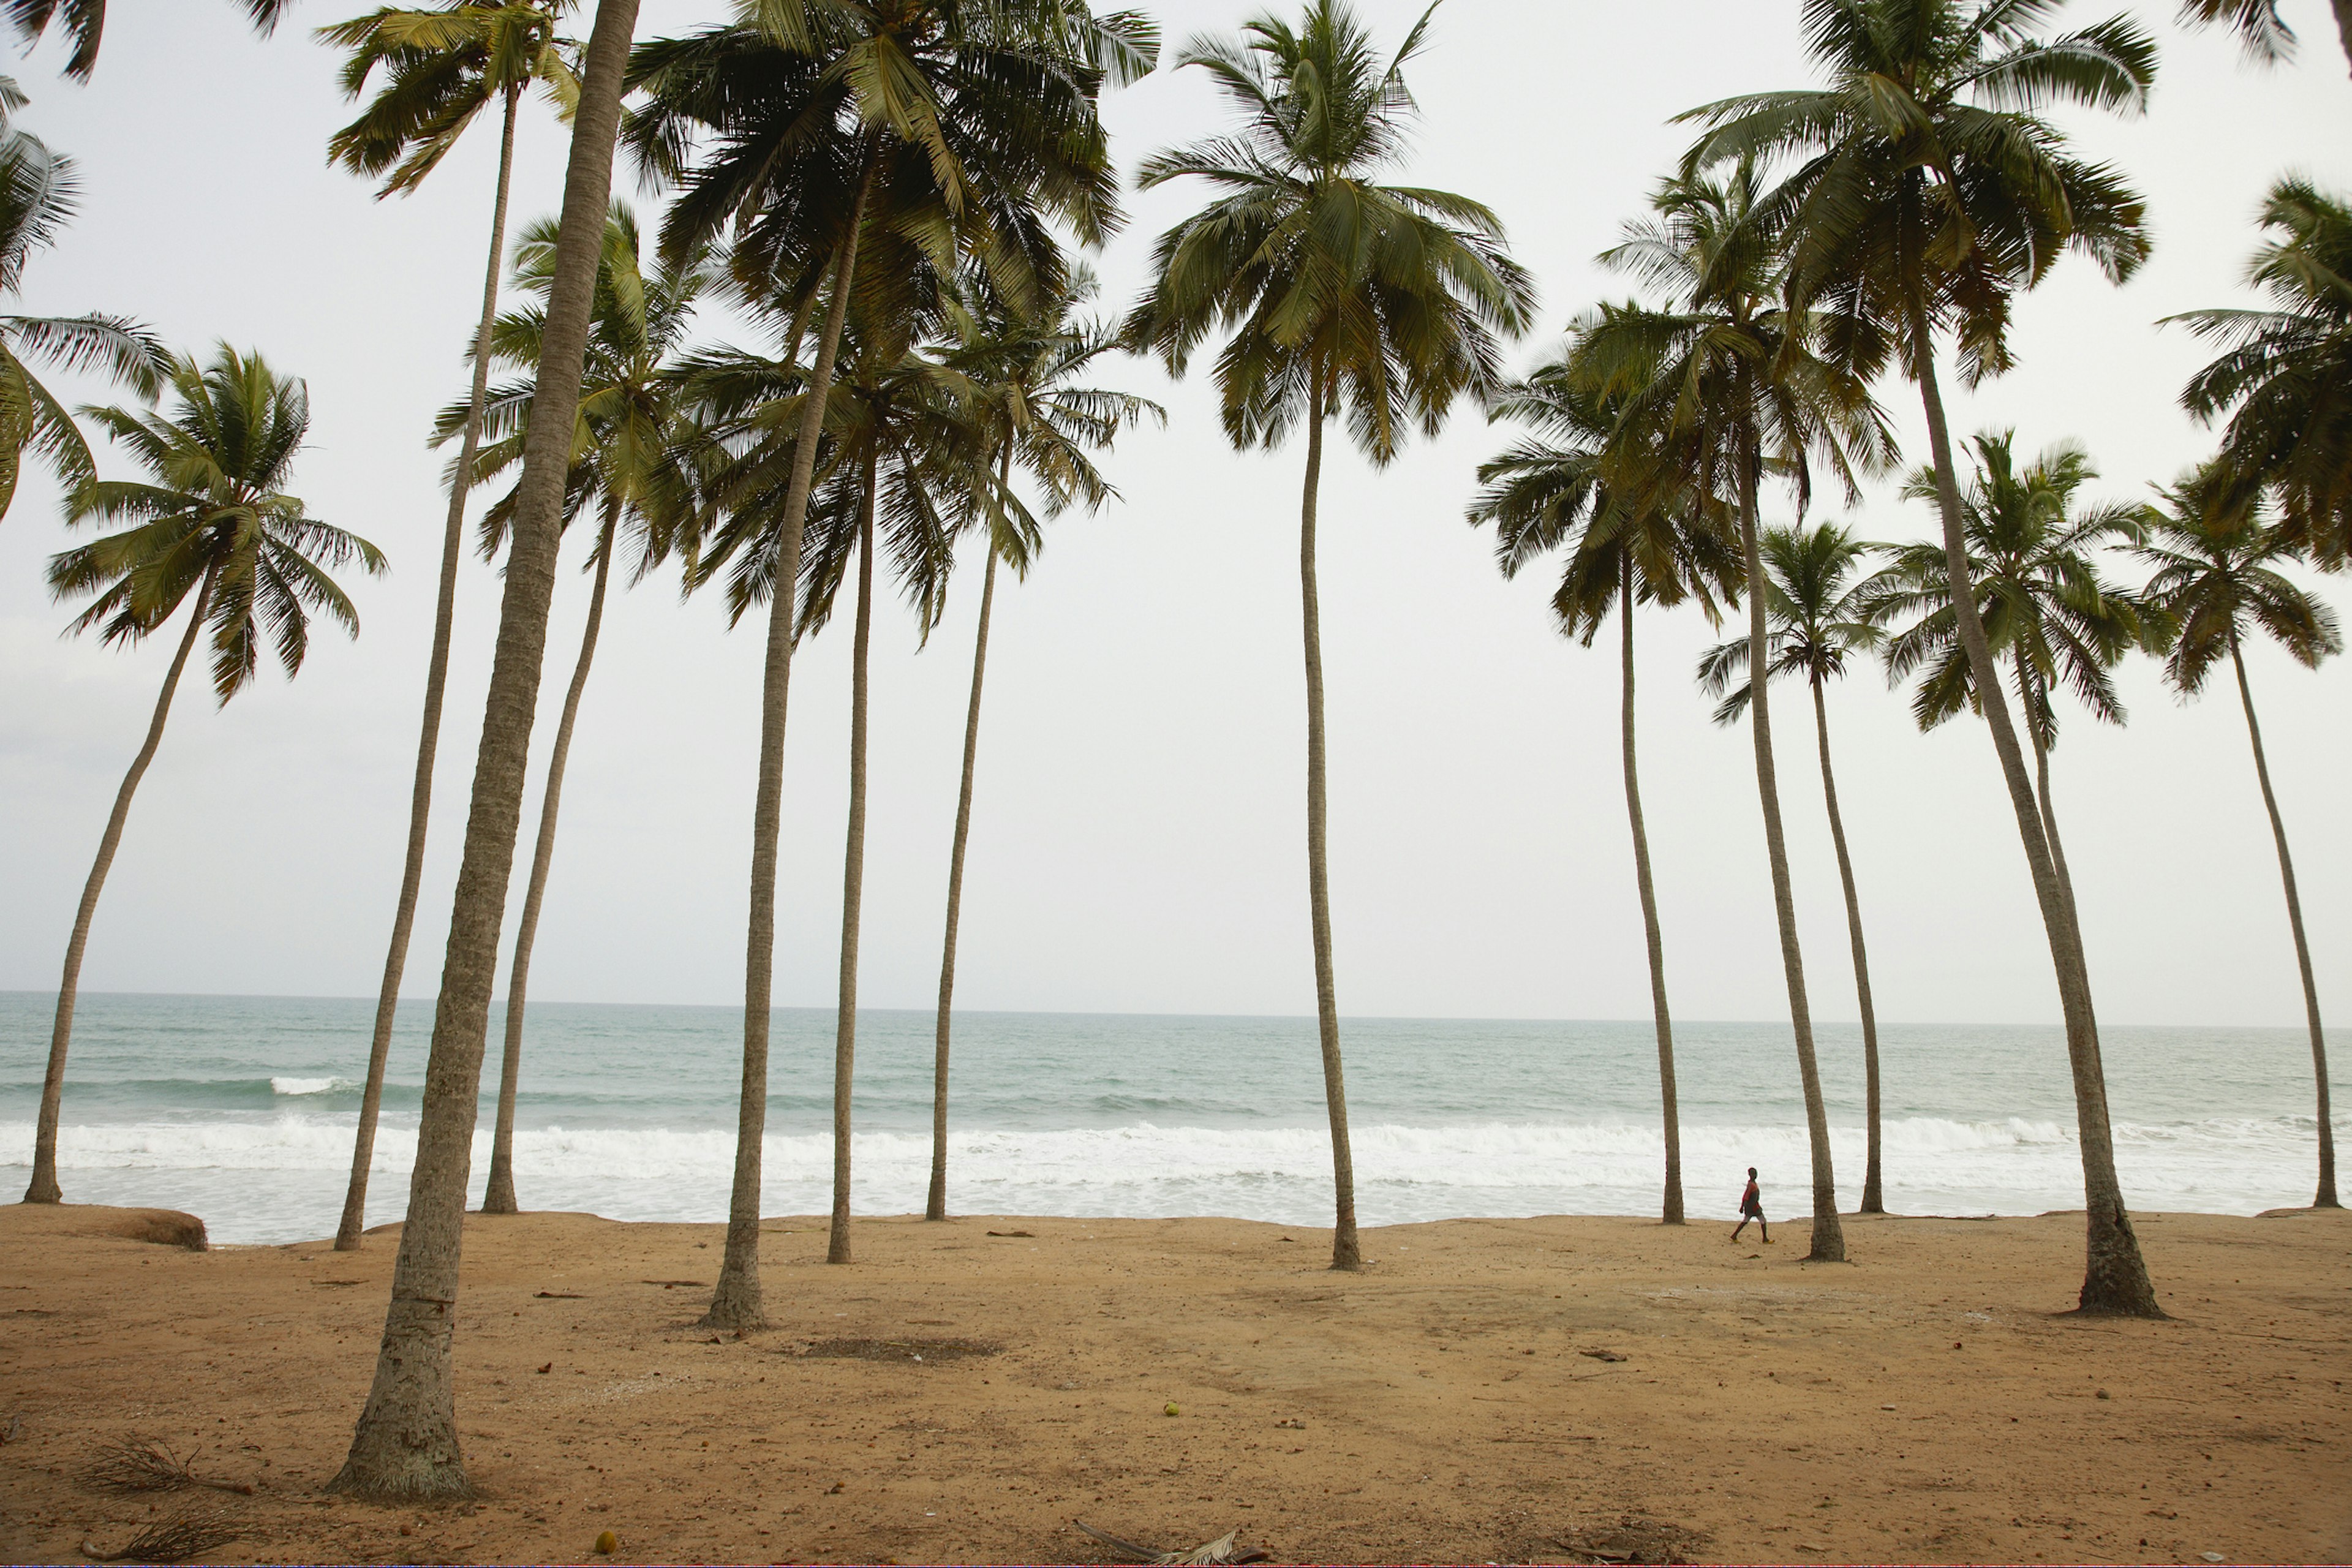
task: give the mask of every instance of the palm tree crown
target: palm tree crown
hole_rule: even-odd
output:
[[[1772,631],[1767,679],[1800,675],[1820,685],[1845,675],[1852,656],[1881,647],[1885,634],[1869,619],[1871,595],[1854,574],[1880,546],[1860,541],[1848,530],[1831,522],[1811,527],[1778,527],[1762,530],[1759,546],[1767,570],[1762,591]],[[1713,716],[1717,723],[1734,722],[1750,704],[1749,645],[1745,637],[1719,644],[1703,655],[1697,672],[1701,690],[1722,699]]]
[[[40,40],[53,21],[60,24],[70,42],[71,52],[64,70],[70,79],[87,81],[94,69],[100,47],[107,11],[107,0],[0,0],[0,15],[15,26],[28,47]],[[235,0],[249,16],[257,31],[267,37],[296,0]]]
[[[1997,431],[1975,437],[1976,468],[1962,498],[1969,563],[1979,611],[1995,656],[2010,658],[2019,700],[2040,749],[2053,747],[2058,728],[2053,691],[2064,687],[2100,720],[2120,723],[2126,715],[2111,671],[2135,647],[2161,638],[2161,627],[2135,595],[2108,580],[2096,559],[2105,546],[2138,541],[2142,510],[2118,502],[2076,509],[2080,489],[2098,475],[2086,452],[2070,441],[2053,445],[2021,469],[2015,458],[2013,431]],[[1904,545],[1868,587],[1869,615],[1876,625],[1909,620],[1884,648],[1890,682],[1922,675],[1911,706],[1921,729],[1930,729],[1979,704],[1969,661],[1958,646],[1940,543]],[[1933,500],[1934,479],[1923,470],[1906,480],[1906,498]]]
[[[163,624],[193,590],[211,584],[205,610],[212,630],[214,689],[224,704],[254,678],[266,637],[289,677],[299,669],[307,649],[310,613],[320,613],[356,636],[357,612],[327,572],[355,561],[372,575],[385,569],[383,553],[363,539],[307,515],[301,500],[282,491],[310,425],[307,395],[302,382],[279,376],[260,358],[222,345],[207,366],[185,357],[174,360],[168,383],[179,406],[169,416],[110,407],[83,409],[149,473],[152,482],[99,481],[81,487],[69,500],[69,521],[101,520],[132,525],[53,558],[48,579],[58,596],[96,595],[71,629],[99,629],[107,642],[138,641]]]
[[[565,120],[577,109],[579,86],[572,60],[575,47],[554,31],[573,0],[457,0],[437,8],[385,8],[318,30],[320,39],[351,51],[340,79],[347,97],[357,99],[380,68],[384,81],[362,115],[329,139],[329,160],[362,174],[384,176],[379,197],[413,191],[446,157],[484,107],[503,98],[511,100],[534,83],[542,88]]]
[[[2185,696],[2200,692],[2216,664],[2229,657],[2249,630],[2260,630],[2308,668],[2343,649],[2342,637],[2333,610],[2279,570],[2298,559],[2291,533],[2267,518],[2263,501],[2233,505],[2210,468],[2185,476],[2140,513],[2142,531],[2131,552],[2154,572],[2142,593],[2164,616],[2169,638],[2163,665],[2168,682]]]
[[[2288,534],[2330,568],[2340,568],[2352,552],[2352,205],[2297,177],[2274,184],[2263,209],[2261,224],[2275,237],[2257,250],[2247,269],[2247,282],[2270,293],[2274,310],[2210,310],[2176,316],[2200,336],[2222,344],[2223,353],[2192,378],[2182,395],[2183,405],[2200,420],[2210,424],[2227,413],[2220,469],[2236,491],[2232,506],[2242,506],[2247,489],[2275,486]]]

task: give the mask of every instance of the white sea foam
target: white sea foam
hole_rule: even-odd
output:
[[[950,1141],[951,1198],[961,1212],[1127,1215],[1218,1214],[1310,1225],[1326,1213],[1330,1173],[1328,1134],[1320,1128],[1164,1127],[1142,1122],[1104,1129],[959,1131]],[[1660,1183],[1660,1131],[1635,1123],[1490,1123],[1457,1126],[1364,1125],[1353,1133],[1361,1213],[1370,1225],[1468,1215],[1653,1212]],[[77,1197],[171,1204],[200,1212],[221,1240],[294,1240],[330,1229],[351,1149],[351,1116],[284,1112],[265,1121],[73,1125],[60,1130],[59,1162]],[[724,1217],[733,1152],[732,1131],[549,1127],[517,1131],[516,1177],[528,1206],[588,1210],[621,1218],[709,1221]],[[2023,1118],[1978,1123],[1915,1117],[1885,1125],[1886,1201],[1897,1212],[2029,1213],[2079,1206],[2081,1174],[2072,1127]],[[2116,1125],[2117,1157],[2129,1200],[2141,1208],[2245,1213],[2299,1201],[2315,1127],[2309,1117]],[[1769,1212],[1796,1215],[1806,1206],[1807,1145],[1801,1126],[1691,1126],[1682,1133],[1687,1191],[1694,1214],[1729,1213],[1748,1164],[1764,1171]],[[899,1213],[919,1208],[928,1176],[929,1140],[920,1133],[875,1131],[855,1138],[856,1204],[865,1213]],[[830,1134],[807,1131],[766,1139],[764,1209],[772,1213],[819,1213],[829,1204]],[[415,1148],[414,1127],[386,1124],[379,1133],[370,1221],[397,1218]],[[1832,1138],[1843,1190],[1858,1189],[1864,1152],[1861,1128],[1835,1127]],[[32,1124],[0,1121],[0,1164],[29,1163]],[[488,1128],[473,1149],[476,1185],[488,1169]]]
[[[272,1076],[269,1080],[273,1093],[280,1096],[294,1097],[351,1091],[362,1087],[356,1080],[339,1077],[314,1077]]]

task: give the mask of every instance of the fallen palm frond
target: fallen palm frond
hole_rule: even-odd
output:
[[[201,1488],[248,1495],[254,1490],[250,1484],[202,1476],[193,1470],[194,1451],[183,1458],[159,1439],[131,1436],[101,1447],[81,1475],[85,1483],[99,1489],[124,1493],[170,1490],[184,1488]]]
[[[215,1507],[191,1508],[172,1518],[151,1522],[139,1531],[120,1552],[105,1552],[87,1540],[80,1544],[83,1553],[95,1561],[180,1563],[243,1535],[226,1510]]]
[[[1160,1552],[1097,1530],[1076,1519],[1072,1521],[1082,1531],[1124,1554],[1129,1562],[1163,1568],[1214,1568],[1218,1565],[1255,1563],[1267,1560],[1268,1552],[1257,1550],[1236,1553],[1234,1544],[1235,1531],[1189,1551]]]

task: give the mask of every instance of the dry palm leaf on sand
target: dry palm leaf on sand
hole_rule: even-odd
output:
[[[193,1468],[194,1451],[183,1458],[159,1439],[133,1435],[100,1447],[81,1475],[84,1482],[99,1489],[122,1493],[172,1490],[183,1488],[203,1488],[250,1496],[253,1485],[198,1475]]]
[[[1267,1560],[1268,1552],[1257,1550],[1237,1553],[1234,1545],[1236,1531],[1188,1551],[1160,1552],[1109,1534],[1074,1519],[1073,1523],[1085,1533],[1123,1553],[1128,1563],[1158,1565],[1161,1568],[1210,1568],[1213,1565],[1256,1563]]]
[[[82,1552],[94,1561],[180,1563],[244,1535],[225,1509],[195,1506],[170,1519],[151,1522],[135,1533],[121,1551],[107,1553],[87,1540],[81,1543]]]

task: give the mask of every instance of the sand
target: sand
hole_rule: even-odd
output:
[[[2140,1215],[2137,1223],[2170,1322],[2067,1317],[2080,1269],[2081,1217],[1850,1219],[1851,1265],[1806,1265],[1802,1223],[1727,1245],[1728,1226],[1594,1218],[1459,1221],[1369,1231],[1361,1276],[1327,1270],[1328,1233],[1228,1220],[876,1219],[856,1225],[857,1264],[826,1267],[820,1220],[770,1221],[764,1279],[775,1331],[741,1339],[694,1329],[719,1261],[721,1228],[548,1214],[469,1220],[457,1345],[459,1424],[478,1501],[438,1508],[367,1506],[325,1496],[372,1373],[396,1236],[379,1229],[355,1255],[314,1245],[185,1250],[170,1216],[118,1209],[0,1207],[0,1560],[73,1563],[194,1501],[223,1506],[241,1537],[204,1560],[580,1561],[609,1528],[625,1561],[1101,1561],[1073,1519],[1159,1549],[1190,1547],[1228,1532],[1281,1560],[1493,1562],[1616,1560],[2341,1562],[2352,1552],[2352,1215]],[[254,1493],[123,1497],[92,1489],[82,1475],[100,1444],[151,1434]]]

